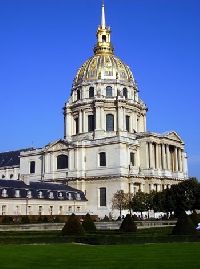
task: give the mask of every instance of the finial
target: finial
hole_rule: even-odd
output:
[[[104,0],[102,0],[102,11],[101,24],[102,29],[105,29],[106,27],[105,13],[105,11]]]

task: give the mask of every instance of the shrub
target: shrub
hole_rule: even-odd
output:
[[[13,224],[13,218],[10,216],[3,216],[2,219],[2,224]]]
[[[195,228],[195,226],[192,221],[190,217],[184,212],[184,211],[180,213],[175,227],[173,228],[172,233],[174,235],[195,235],[197,232]]]
[[[29,224],[30,222],[30,220],[28,216],[22,216],[21,218],[21,222],[20,220],[21,224]]]
[[[82,225],[85,231],[88,232],[92,232],[96,231],[96,227],[93,220],[92,219],[89,213],[87,213],[82,223]]]
[[[135,232],[137,231],[137,227],[133,219],[130,214],[127,214],[120,227],[120,231],[125,232]]]
[[[192,211],[194,212],[190,215],[190,217],[194,225],[197,226],[200,221],[200,215],[197,214],[196,211]]]
[[[84,230],[79,220],[75,214],[72,214],[69,218],[67,222],[65,224],[62,230],[62,234],[65,235],[79,235],[84,234]]]

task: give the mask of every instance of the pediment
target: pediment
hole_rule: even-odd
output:
[[[175,141],[183,143],[183,142],[181,138],[176,132],[172,131],[173,132],[168,132],[165,136],[170,139]]]
[[[68,142],[63,140],[59,140],[54,142],[48,144],[48,145],[45,146],[45,151],[48,152],[63,150],[69,149],[70,146]]]

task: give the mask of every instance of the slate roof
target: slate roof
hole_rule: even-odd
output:
[[[0,199],[4,199],[5,198],[2,194],[5,189],[7,193],[7,198],[18,198],[14,195],[16,195],[16,190],[19,190],[20,194],[20,198],[27,198],[29,192],[31,193],[31,197],[28,198],[31,199],[36,199],[57,200],[74,200],[87,201],[83,192],[66,185],[62,184],[53,183],[37,182],[30,182],[30,185],[25,184],[23,181],[17,180],[7,180],[3,179],[5,180],[0,180]],[[79,194],[80,198],[77,197],[77,194]],[[70,199],[69,194],[70,192],[71,197]],[[51,194],[53,196],[50,196],[50,192]],[[42,194],[41,198],[40,194]]]
[[[25,148],[27,149],[22,149],[14,151],[2,152],[0,154],[0,168],[2,167],[6,167],[19,166],[20,164],[20,160],[19,155],[20,157],[20,152],[25,151],[27,151],[32,149],[34,148]]]

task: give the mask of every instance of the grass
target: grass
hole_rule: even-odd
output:
[[[142,269],[170,269],[189,269],[196,269],[200,267],[199,251],[200,247],[200,243],[173,243],[169,244],[152,244],[130,245],[100,246],[65,244],[35,245],[0,245],[0,268],[3,269],[36,269],[44,268],[53,269],[57,268],[60,269],[77,269],[81,268],[92,269],[104,268],[109,269],[127,268]]]

